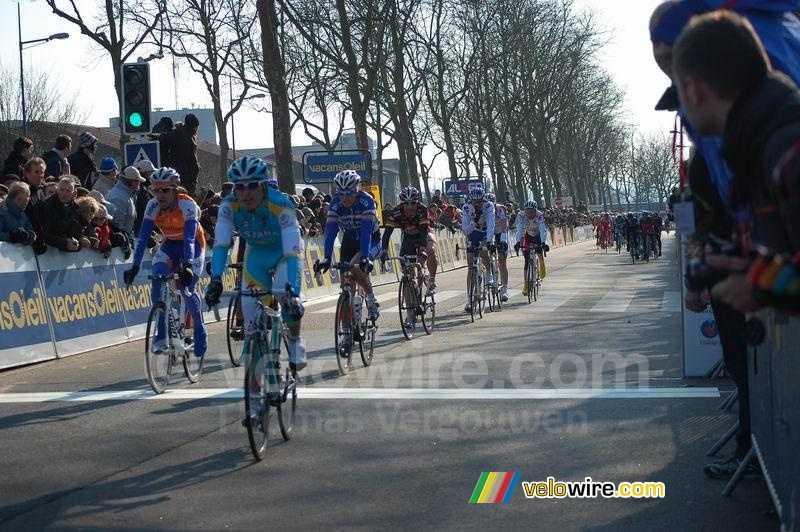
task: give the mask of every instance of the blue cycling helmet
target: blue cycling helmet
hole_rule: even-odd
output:
[[[250,156],[243,156],[232,163],[229,168],[228,173],[229,180],[233,183],[244,181],[263,181],[268,179],[269,175],[269,167],[264,161],[256,157]]]
[[[472,200],[477,200],[484,199],[485,195],[485,192],[483,188],[479,187],[476,187],[469,190],[469,198]]]

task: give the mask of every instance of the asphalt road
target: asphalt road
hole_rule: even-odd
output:
[[[438,319],[433,334],[406,341],[398,329],[395,284],[378,288],[383,310],[373,366],[339,377],[333,353],[333,300],[310,302],[303,328],[311,359],[303,377],[294,439],[270,445],[267,461],[256,463],[251,456],[241,420],[243,369],[232,369],[226,350],[223,324],[211,324],[206,370],[196,386],[179,377],[165,395],[154,398],[144,377],[143,341],[0,373],[0,472],[0,529],[288,529],[477,529],[498,528],[560,530],[776,530],[767,488],[760,479],[745,479],[730,499],[719,498],[723,483],[703,478],[704,453],[736,418],[716,408],[732,387],[729,381],[694,381],[682,379],[681,330],[674,239],[664,235],[664,256],[649,264],[631,265],[625,255],[600,254],[591,242],[551,251],[540,301],[530,305],[521,297],[522,258],[509,259],[512,299],[504,309],[472,324],[463,312],[465,269],[439,275]],[[467,504],[482,472],[520,472],[520,481],[582,481],[663,481],[667,496],[662,499],[527,499],[520,484],[507,505]]]

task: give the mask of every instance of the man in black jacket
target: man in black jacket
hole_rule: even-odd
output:
[[[81,247],[81,238],[82,228],[77,219],[77,208],[74,201],[76,192],[75,184],[71,177],[65,176],[59,180],[57,192],[43,203],[42,214],[44,222],[45,239],[46,243],[63,251],[79,251]]]
[[[89,132],[84,132],[79,135],[78,142],[78,149],[67,158],[70,166],[72,175],[77,176],[82,186],[90,190],[97,174],[97,168],[94,160],[94,156],[96,149],[97,138]]]
[[[67,159],[70,154],[72,143],[72,139],[67,135],[59,135],[55,141],[54,148],[47,152],[42,156],[46,164],[45,176],[58,178],[62,175],[71,174],[71,170],[70,165]]]
[[[175,129],[161,134],[151,133],[150,137],[159,140],[161,151],[169,153],[169,157],[173,168],[180,174],[181,186],[185,188],[193,198],[196,194],[197,179],[201,168],[197,156],[197,130],[200,122],[194,114],[190,113],[185,116],[184,124],[178,123]]]
[[[679,96],[690,123],[702,133],[723,136],[722,154],[735,177],[732,186],[734,206],[741,212],[739,248],[745,253],[753,249],[755,243],[764,244],[772,253],[793,254],[800,252],[800,165],[796,163],[800,149],[800,94],[793,82],[780,73],[773,71],[760,40],[747,20],[728,12],[718,12],[694,18],[681,35],[675,47],[674,66]],[[727,279],[714,287],[713,295],[743,311],[753,310],[762,305],[769,305],[773,286],[754,287],[743,272],[748,266],[748,258],[708,257],[709,264],[735,271]]]
[[[26,161],[23,170],[24,181],[29,185],[30,193],[30,200],[25,210],[27,216],[32,225],[37,236],[33,246],[34,250],[37,254],[41,254],[45,252],[47,248],[44,236],[44,225],[45,223],[43,214],[44,196],[43,184],[45,168],[45,164],[44,160],[38,157],[34,157]]]

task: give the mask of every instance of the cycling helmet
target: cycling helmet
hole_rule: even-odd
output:
[[[418,201],[420,197],[420,192],[414,187],[410,186],[402,189],[399,194],[399,199],[401,202],[405,202],[412,201],[410,202]]]
[[[476,187],[469,190],[469,198],[472,200],[480,200],[485,198],[485,192],[483,188],[479,187]]]
[[[333,180],[338,192],[345,192],[349,193],[355,191],[361,179],[357,172],[348,169],[337,173]]]
[[[163,167],[156,170],[150,178],[151,187],[156,188],[173,188],[180,184],[180,176],[178,172],[172,168],[168,167]]]
[[[491,203],[495,203],[496,199],[495,195],[491,193],[488,193],[484,195],[484,200]]]
[[[537,207],[538,207],[536,202],[532,200],[527,200],[524,205],[524,209],[537,209]]]
[[[243,156],[234,161],[230,166],[228,172],[228,177],[231,182],[235,183],[243,181],[265,181],[269,176],[269,167],[264,161],[256,157],[250,156]]]

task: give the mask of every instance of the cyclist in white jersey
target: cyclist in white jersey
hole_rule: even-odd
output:
[[[501,301],[505,302],[508,301],[507,289],[508,279],[507,259],[509,248],[508,241],[509,217],[505,205],[496,202],[495,194],[485,194],[485,200],[495,205],[495,216],[494,239],[498,258],[499,274],[500,277],[498,290]]]
[[[533,247],[540,263],[540,278],[544,278],[545,274],[542,252],[548,249],[546,242],[547,232],[543,214],[537,209],[537,205],[535,201],[529,200],[524,205],[525,213],[519,213],[517,217],[517,242],[514,249],[518,252],[521,247],[527,250],[529,247]],[[529,265],[526,253],[526,260],[524,266],[524,276],[523,295],[527,296],[528,290],[532,288],[528,284],[528,271]]]
[[[480,248],[481,244],[485,242],[488,251],[494,251],[495,247],[493,240],[487,239],[487,235],[494,235],[495,214],[494,205],[486,201],[483,188],[476,187],[469,191],[470,201],[464,204],[462,211],[462,231],[467,238],[468,243],[467,250],[467,263],[471,264],[475,250]],[[491,271],[488,254],[485,250],[480,252],[482,261],[487,272]],[[471,299],[468,294],[465,312],[471,312]],[[494,282],[490,272],[486,277],[486,282],[492,286]],[[472,269],[468,268],[467,284],[471,283]]]

